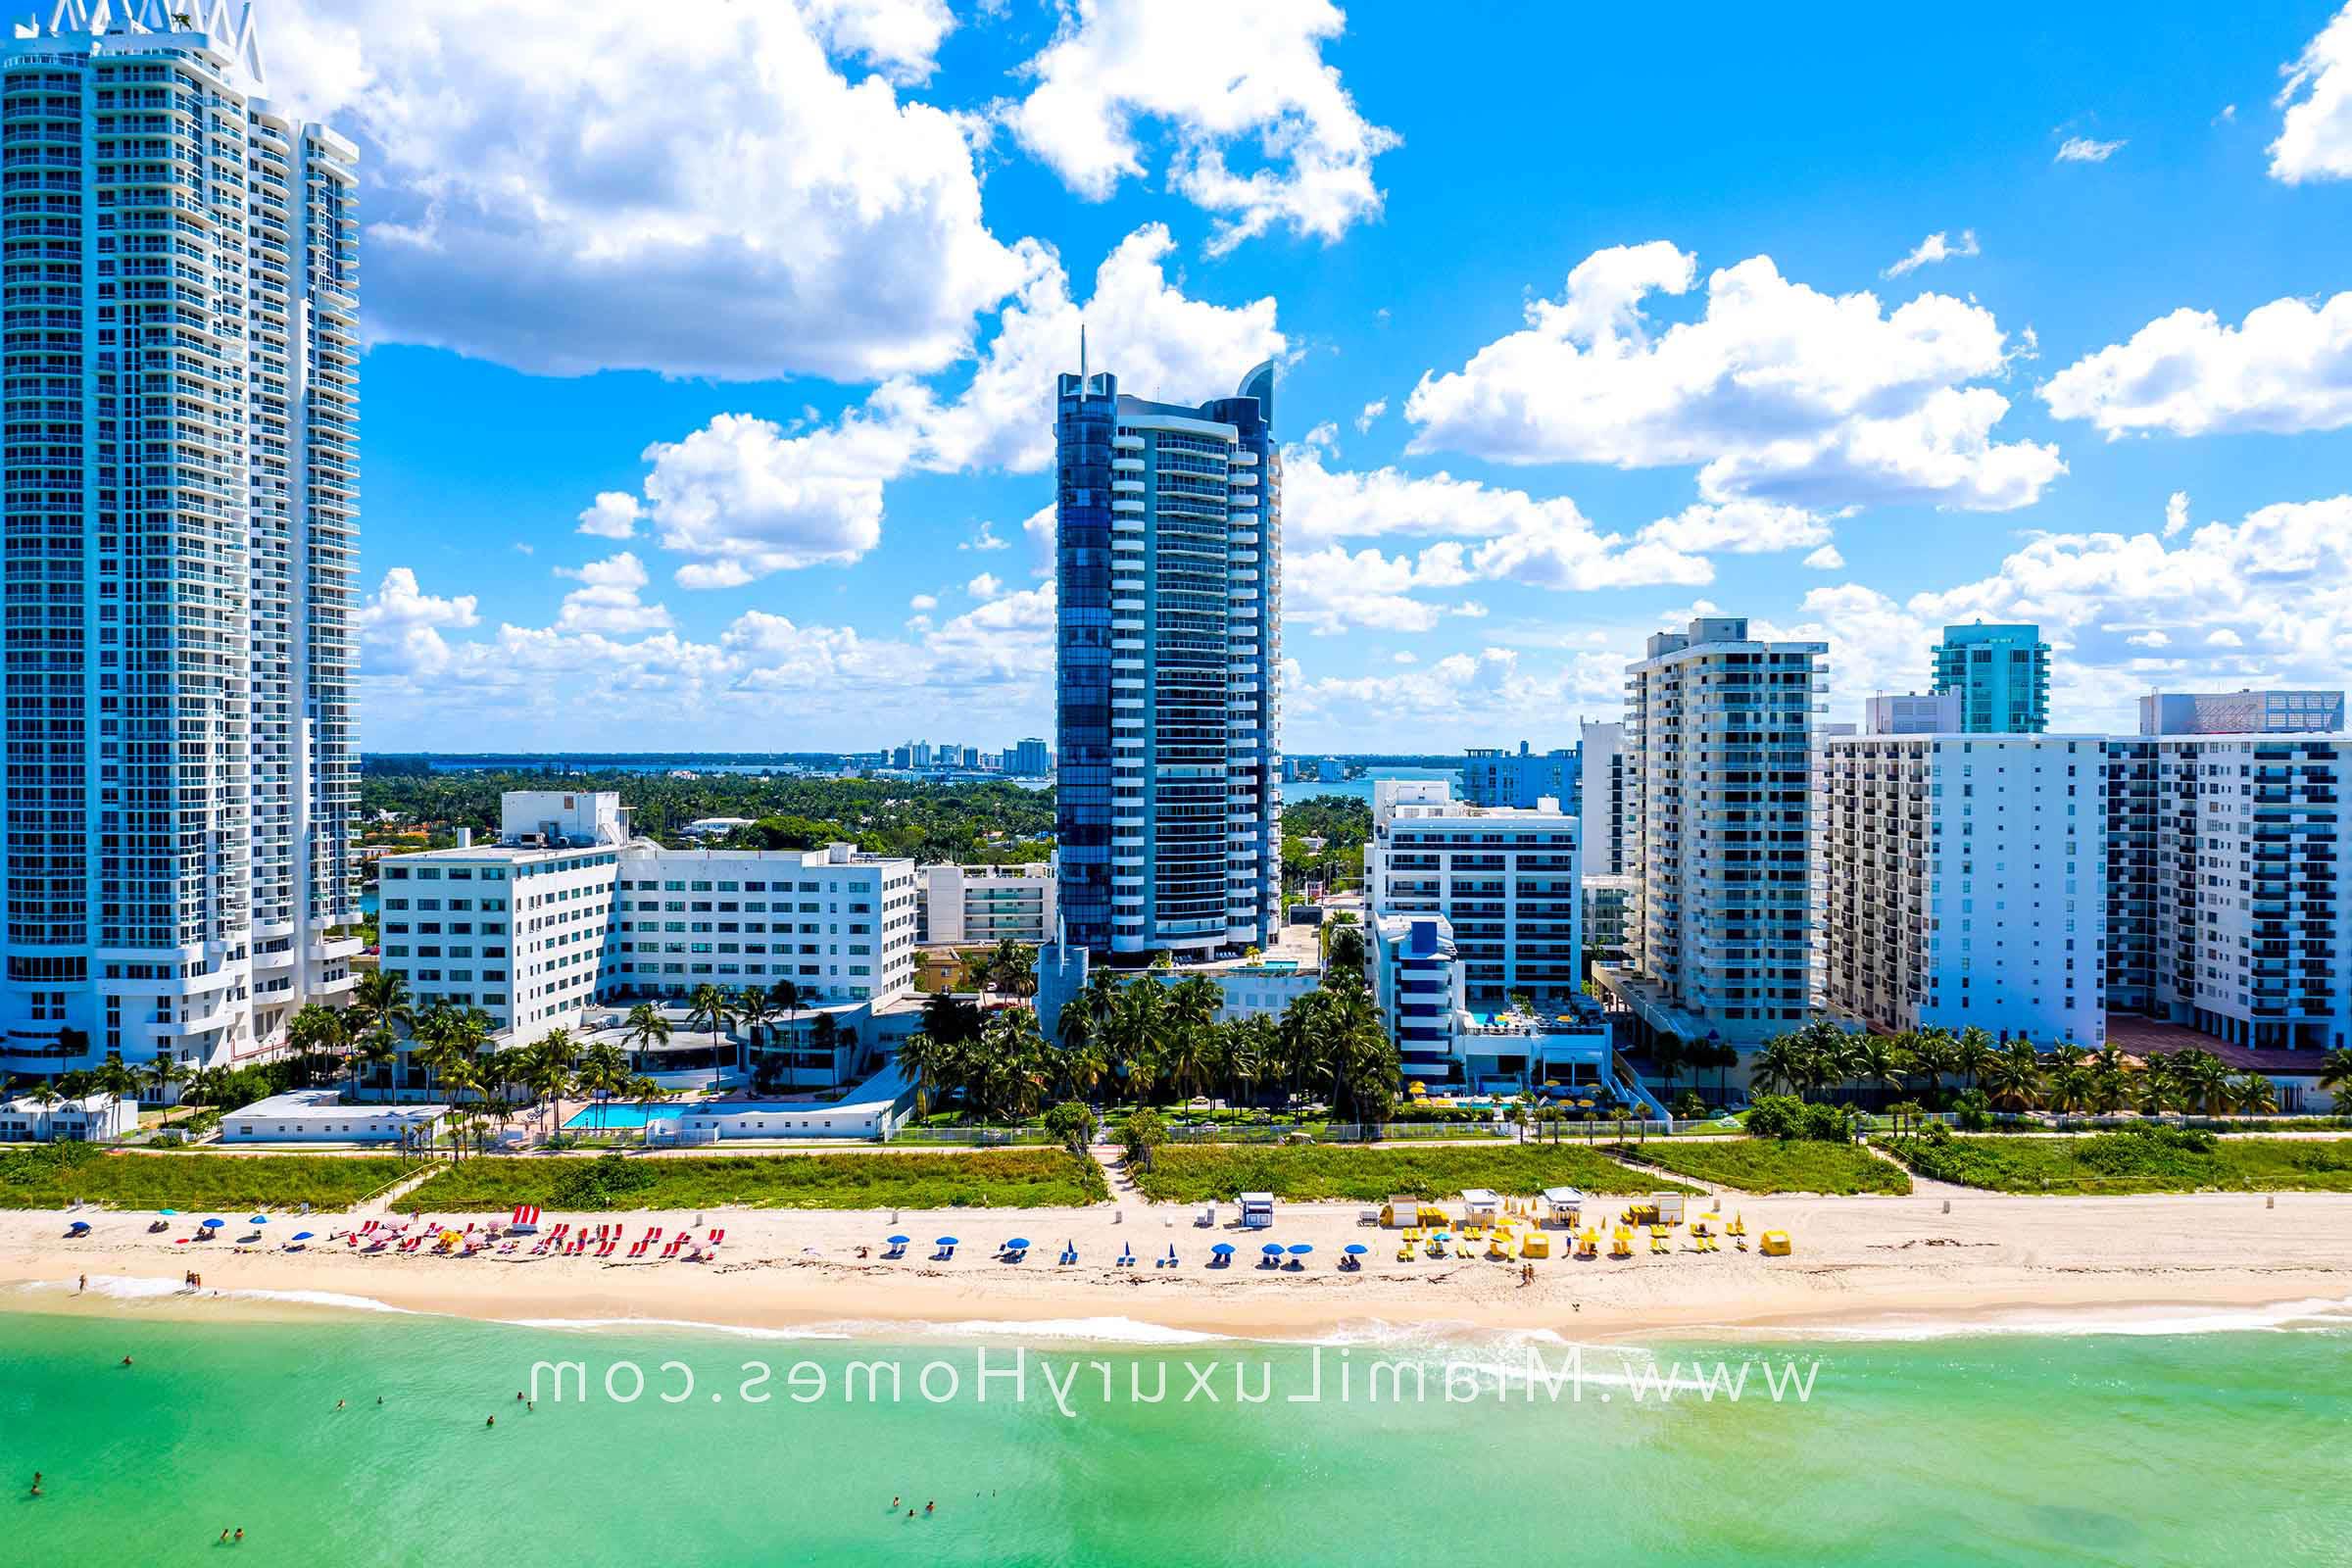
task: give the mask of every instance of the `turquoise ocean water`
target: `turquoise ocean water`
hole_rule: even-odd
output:
[[[1344,1564],[1503,1563],[2296,1564],[2352,1562],[2352,1327],[2312,1325],[2196,1334],[2034,1335],[1661,1348],[1687,1371],[1670,1398],[1627,1385],[1619,1348],[1587,1348],[1583,1381],[1527,1400],[1526,1349],[1561,1375],[1569,1349],[1549,1340],[1402,1341],[1314,1348],[942,1336],[903,1343],[657,1328],[552,1329],[358,1311],[274,1323],[175,1321],[131,1305],[120,1316],[0,1315],[0,1505],[9,1561],[34,1564],[213,1562],[487,1564]],[[537,1361],[582,1360],[592,1396],[556,1400],[544,1370],[535,1410],[514,1405]],[[1688,1367],[1752,1364],[1741,1399],[1698,1397]],[[1424,1367],[1426,1398],[1367,1394],[1376,1360]],[[1817,1363],[1808,1399],[1767,1396],[1762,1366]],[[896,1404],[851,1379],[852,1361],[897,1363],[905,1392]],[[993,1370],[1025,1369],[973,1397],[982,1351]],[[1468,1368],[1458,1403],[1442,1397],[1446,1362]]]

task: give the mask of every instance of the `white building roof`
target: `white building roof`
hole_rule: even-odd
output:
[[[358,1119],[400,1120],[422,1124],[438,1120],[448,1115],[448,1104],[372,1105],[343,1103],[338,1091],[331,1089],[306,1089],[273,1096],[226,1114],[232,1118],[298,1122],[348,1121]]]

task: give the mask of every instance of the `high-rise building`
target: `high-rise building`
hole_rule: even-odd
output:
[[[1934,693],[1958,693],[1961,700],[1960,730],[1970,733],[2042,733],[2047,727],[2050,648],[2035,625],[1976,623],[1946,627],[1943,641],[1935,648]]]
[[[1966,728],[1961,721],[1961,695],[1954,691],[1925,695],[1913,693],[1876,695],[1867,700],[1865,723],[1861,732],[1870,736],[1958,734]]]
[[[1049,776],[1054,769],[1053,754],[1046,741],[1041,738],[1025,738],[1016,743],[1007,754],[1006,770],[1019,777],[1040,778]]]
[[[2197,735],[2315,732],[2331,732],[2343,730],[2345,693],[2340,690],[2241,690],[2231,693],[2152,693],[2139,699],[2139,732],[2143,735]]]
[[[1687,633],[1659,633],[1649,639],[1646,658],[1628,666],[1626,716],[1627,870],[1638,879],[1626,962],[1595,967],[1595,978],[1634,1012],[1643,1032],[1748,1046],[1806,1021],[1814,999],[1811,751],[1826,679],[1824,643],[1752,641],[1743,616],[1692,620]]]
[[[1267,944],[1279,915],[1280,456],[1272,433],[1274,374],[1270,362],[1249,372],[1235,395],[1189,408],[1120,395],[1114,374],[1084,370],[1057,380],[1057,837],[1061,912],[1070,944],[1118,956],[1168,951],[1200,955]]]
[[[358,919],[350,843],[357,794],[350,633],[356,558],[357,148],[328,128],[295,119],[272,104],[252,21],[216,0],[69,0],[0,44],[4,281],[6,735],[4,991],[0,1070],[52,1072],[119,1051],[126,1061],[230,1062],[274,1049],[298,1006],[345,994],[358,942],[329,935]]]
[[[1464,802],[1474,806],[1533,808],[1539,800],[1549,799],[1576,807],[1579,778],[1577,750],[1567,747],[1543,754],[1533,754],[1524,740],[1515,754],[1498,748],[1469,748],[1462,770]]]
[[[1884,1033],[1979,1026],[1997,1038],[2096,1048],[2105,1041],[2106,745],[2101,736],[2028,736],[1876,733],[1822,741],[1816,840],[1822,882],[1822,999],[1828,1010]]]
[[[1620,875],[1626,870],[1624,840],[1626,808],[1625,760],[1623,754],[1624,725],[1619,722],[1583,721],[1580,728],[1579,760],[1579,808],[1584,828],[1580,842],[1587,877]]]

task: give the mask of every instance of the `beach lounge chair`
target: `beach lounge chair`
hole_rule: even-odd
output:
[[[1670,1249],[1670,1233],[1666,1227],[1653,1225],[1649,1228],[1650,1251],[1654,1254],[1667,1252]]]
[[[1629,1229],[1620,1224],[1612,1233],[1610,1254],[1611,1258],[1628,1258],[1633,1255],[1632,1245],[1632,1235]]]
[[[1204,1205],[1195,1222],[1197,1228],[1213,1228],[1216,1222],[1216,1206],[1213,1201]]]
[[[1132,1266],[1136,1261],[1131,1243],[1123,1243],[1121,1253],[1115,1261],[1116,1266]]]

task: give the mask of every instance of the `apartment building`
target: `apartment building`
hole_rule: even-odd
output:
[[[1818,854],[1822,874],[1822,994],[1827,1010],[1881,1033],[1979,1027],[1999,1038],[2095,1048],[2105,1041],[2106,743],[2099,735],[1878,735],[1824,738],[1816,803]]]
[[[2036,625],[1973,623],[1946,627],[1942,642],[1934,649],[1934,692],[1957,694],[1961,705],[1959,729],[1973,733],[2041,733],[2047,726],[2050,649]]]
[[[2343,730],[2345,694],[2342,690],[2272,690],[2244,689],[2227,693],[2151,693],[2138,699],[2139,732],[2143,735],[2230,735],[2264,733],[2331,732]]]
[[[1587,877],[1621,875],[1627,870],[1625,854],[1626,795],[1623,723],[1584,721],[1580,728],[1577,806],[1584,826],[1581,842]]]
[[[916,942],[927,944],[992,944],[1005,939],[1036,946],[1053,939],[1057,923],[1057,876],[1050,860],[1017,864],[933,864],[918,868]]]
[[[1472,748],[1467,751],[1462,770],[1464,803],[1475,806],[1532,808],[1544,799],[1568,803],[1573,808],[1578,798],[1579,757],[1576,748],[1558,748],[1544,754],[1533,754],[1528,743],[1521,742],[1516,754],[1499,748]]]
[[[1455,804],[1447,780],[1381,780],[1375,785],[1373,837],[1365,844],[1366,906],[1372,917],[1441,913],[1447,922],[1469,1006],[1494,1008],[1522,993],[1541,1000],[1575,996],[1582,986],[1580,820],[1548,797],[1526,808]]]

